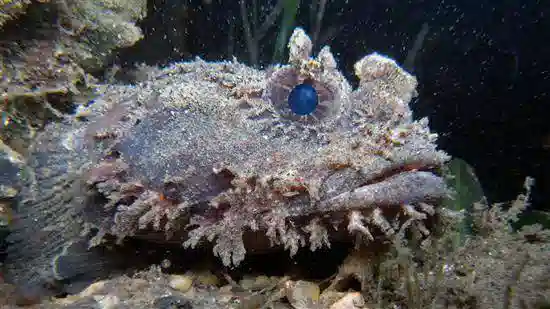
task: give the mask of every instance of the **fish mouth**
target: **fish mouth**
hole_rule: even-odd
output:
[[[438,204],[443,199],[447,198],[450,193],[444,178],[441,174],[441,165],[419,161],[393,165],[374,173],[365,169],[357,171],[362,180],[347,180],[356,184],[323,198],[309,206],[297,205],[290,213],[301,214],[297,216],[311,217],[320,214],[337,213],[357,210],[364,211],[378,207],[386,208],[397,207],[404,205],[415,205],[422,203]]]
[[[446,197],[449,193],[446,185],[442,177],[438,176],[431,172],[419,170],[411,170],[397,173],[376,182],[370,182],[351,191],[345,192],[319,203],[317,211],[339,211],[364,209],[365,205],[380,206],[402,205],[413,204],[435,200],[439,200]]]
[[[296,218],[304,218],[334,216],[339,217],[350,212],[356,211],[367,213],[377,208],[383,209],[384,211],[393,212],[404,206],[415,205],[437,205],[450,195],[450,191],[443,177],[438,175],[436,167],[428,166],[412,169],[408,165],[401,168],[395,168],[386,171],[353,188],[321,200],[309,206],[299,205],[290,207],[289,213],[295,214]]]
[[[440,165],[432,163],[419,161],[414,161],[396,165],[383,169],[378,172],[370,175],[363,185],[369,185],[381,182],[398,175],[402,173],[413,172],[424,172],[433,174],[434,176],[441,177],[441,169]],[[366,170],[362,168],[361,173],[363,174],[367,174]]]
[[[332,226],[344,224],[351,221],[353,217],[372,218],[367,220],[379,222],[383,219],[371,219],[381,215],[391,221],[398,217],[402,221],[412,217],[423,221],[436,214],[437,206],[451,194],[444,178],[440,174],[440,169],[438,165],[415,162],[392,167],[384,170],[367,180],[350,189],[317,201],[312,201],[310,194],[307,190],[296,191],[296,195],[281,198],[286,202],[283,212],[286,219],[299,226],[306,226],[313,220],[320,220],[325,226]],[[236,206],[229,203],[222,203],[214,207],[203,206],[190,208],[190,216],[196,215],[208,218],[221,218],[226,211],[231,211]],[[258,207],[255,211],[256,216],[270,216],[272,211],[279,211],[268,207],[264,208]],[[260,225],[260,230],[268,227]]]
[[[331,233],[333,240],[344,241],[349,241],[349,234],[363,235],[368,241],[388,239],[396,233],[405,233],[411,226],[415,226],[423,237],[428,237],[439,220],[439,213],[438,208],[451,192],[437,165],[405,164],[384,171],[354,188],[322,200],[309,207],[299,209],[292,207],[288,212],[299,214],[291,219],[296,223],[306,226],[316,220],[326,227],[331,226],[335,229]]]

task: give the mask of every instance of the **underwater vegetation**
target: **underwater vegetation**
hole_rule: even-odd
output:
[[[416,93],[417,80],[391,59],[376,53],[360,58],[354,66],[360,85],[354,90],[340,72],[329,47],[323,47],[314,57],[312,40],[298,27],[290,36],[288,63],[259,71],[236,61],[208,62],[201,60],[175,63],[165,68],[147,68],[145,79],[133,85],[97,85],[95,100],[80,104],[75,113],[50,122],[36,136],[28,150],[16,208],[17,218],[13,223],[4,276],[24,298],[68,293],[72,283],[83,277],[103,279],[77,294],[36,305],[43,308],[79,308],[86,306],[105,308],[428,308],[537,308],[549,302],[549,233],[540,226],[528,226],[516,232],[509,226],[526,207],[530,184],[508,210],[480,204],[471,212],[473,235],[457,243],[464,215],[445,207],[453,193],[442,172],[450,157],[436,146],[437,135],[429,131],[427,119],[413,120],[409,104]],[[184,277],[171,277],[154,267],[131,276],[119,274],[119,265],[132,262],[128,256],[118,259],[112,257],[130,239],[141,239],[152,247],[162,244],[212,252],[227,269],[240,267],[250,256],[285,250],[291,257],[302,251],[330,250],[336,242],[350,243],[353,248],[328,285],[280,278],[256,290],[225,277],[227,284],[216,283],[207,288]]]

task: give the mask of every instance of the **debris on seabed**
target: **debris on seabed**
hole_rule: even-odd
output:
[[[328,290],[322,292],[318,284],[313,282],[301,280],[294,281],[286,277],[267,276],[261,275],[254,277],[248,276],[237,282],[227,278],[223,280],[208,272],[186,273],[182,275],[164,274],[160,267],[153,266],[148,270],[139,272],[130,277],[126,275],[110,279],[95,282],[79,293],[61,298],[55,298],[43,303],[25,307],[25,308],[56,309],[98,308],[105,309],[144,309],[201,308],[216,309],[227,308],[250,309],[254,308],[271,309],[345,309],[368,308],[360,292],[339,292]],[[10,299],[13,289],[9,284],[3,284],[0,288],[0,307],[8,309],[22,308],[15,305],[16,300]]]

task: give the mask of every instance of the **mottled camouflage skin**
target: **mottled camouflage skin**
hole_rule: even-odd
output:
[[[291,36],[289,64],[258,71],[237,62],[208,63],[199,59],[152,71],[146,80],[136,85],[108,86],[97,91],[101,94],[90,106],[81,108],[73,119],[48,126],[35,143],[28,163],[32,172],[22,193],[19,226],[14,233],[11,257],[8,263],[10,277],[15,281],[29,283],[42,281],[46,278],[66,279],[80,270],[67,268],[62,263],[94,258],[84,254],[87,245],[97,247],[108,234],[122,241],[128,236],[180,243],[190,248],[209,243],[225,265],[239,265],[258,242],[243,242],[243,234],[254,233],[268,240],[269,246],[281,246],[293,255],[299,250],[314,250],[330,244],[337,230],[351,240],[367,243],[378,237],[397,237],[412,227],[425,234],[429,233],[424,222],[437,213],[439,201],[449,193],[443,179],[434,173],[449,157],[434,144],[436,136],[429,131],[426,120],[413,121],[408,104],[415,94],[416,80],[393,61],[377,54],[371,54],[358,61],[354,68],[361,84],[354,91],[340,72],[328,47],[323,48],[315,58],[311,58],[311,41],[300,28]],[[306,80],[312,83],[319,93],[320,106],[311,116],[297,117],[287,107],[286,96],[295,85]],[[100,269],[103,261],[86,262]]]

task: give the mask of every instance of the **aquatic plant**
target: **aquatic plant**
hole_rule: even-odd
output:
[[[267,10],[269,13],[264,16],[261,15],[262,7],[257,0],[251,0],[249,6],[245,0],[239,0],[240,14],[250,65],[255,66],[259,64],[260,41],[265,38],[269,30],[275,27],[276,37],[272,52],[271,63],[282,63],[286,45],[292,30],[296,25],[296,20],[302,1],[298,0],[278,0],[273,7]],[[311,40],[314,47],[318,45],[322,28],[322,23],[328,0],[319,0],[309,2],[307,8],[310,14],[310,23],[309,27],[312,34]],[[280,19],[279,23],[276,22]]]
[[[336,290],[344,290],[351,278],[360,282],[367,302],[376,303],[379,308],[394,308],[399,305],[408,308],[543,308],[550,303],[550,266],[546,263],[550,252],[550,230],[544,229],[539,225],[524,226],[521,230],[514,230],[513,225],[527,208],[532,179],[526,179],[526,193],[522,194],[505,209],[503,204],[491,205],[484,203],[475,203],[471,215],[475,232],[467,235],[462,243],[455,241],[459,235],[463,236],[463,216],[458,212],[452,212],[448,214],[446,223],[439,225],[440,229],[430,241],[422,244],[412,243],[402,239],[400,243],[394,242],[389,253],[382,256],[365,250],[354,253],[344,262],[332,285]]]

